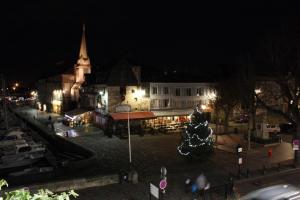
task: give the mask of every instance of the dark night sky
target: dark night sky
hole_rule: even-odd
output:
[[[111,0],[106,2],[98,1],[83,1],[79,2],[65,1],[42,1],[38,2],[28,1],[9,3],[4,11],[5,16],[3,25],[6,35],[2,42],[4,46],[1,50],[5,50],[1,68],[10,80],[32,81],[43,75],[54,72],[64,65],[72,67],[77,59],[81,36],[81,24],[84,19],[86,25],[88,49],[91,61],[94,66],[104,66],[114,58],[117,58],[129,52],[135,61],[147,67],[156,66],[168,66],[183,67],[188,65],[197,66],[202,70],[206,70],[208,65],[234,63],[238,56],[254,48],[259,44],[264,35],[277,31],[280,24],[292,18],[300,20],[298,16],[292,16],[297,12],[297,7],[283,4],[273,5],[260,1],[255,4],[252,0],[247,3],[229,3],[225,1],[221,4],[216,1],[209,4],[192,4],[181,1],[177,3],[146,2],[119,1]]]

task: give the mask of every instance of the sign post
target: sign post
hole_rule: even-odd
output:
[[[238,158],[238,177],[242,176],[241,175],[241,166],[243,161],[242,156],[242,154],[243,150],[241,145],[239,143],[236,148],[236,150]]]
[[[160,190],[161,188],[162,194],[165,194],[166,192],[165,188],[167,187],[167,179],[166,174],[167,176],[167,171],[166,167],[162,166],[161,169],[161,179],[159,185]]]
[[[294,157],[294,163],[296,167],[296,165],[298,160],[297,155],[298,152],[297,152],[299,149],[299,139],[293,139],[293,143]]]
[[[128,113],[128,138],[129,152],[129,163],[131,167],[132,158],[131,157],[131,139],[130,135],[131,137],[130,130],[130,126],[129,113],[129,109],[127,113]]]

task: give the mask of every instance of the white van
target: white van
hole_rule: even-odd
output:
[[[276,134],[280,133],[280,128],[278,124],[259,123],[257,123],[256,128],[256,136],[264,139],[269,139],[272,134]]]

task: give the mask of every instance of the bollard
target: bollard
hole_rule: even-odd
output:
[[[251,177],[250,176],[250,172],[249,168],[247,168],[246,173],[247,178]]]
[[[272,156],[272,151],[271,147],[268,151],[268,157],[271,158]]]
[[[137,171],[133,170],[129,172],[128,176],[129,182],[131,182],[133,184],[138,184],[138,175]]]
[[[185,193],[188,193],[190,191],[192,183],[190,179],[188,177],[185,182]]]
[[[263,165],[262,172],[263,176],[265,173],[266,169],[265,165]]]
[[[224,190],[225,188],[224,199],[228,200],[226,199],[228,199],[228,186],[226,184],[225,186]]]

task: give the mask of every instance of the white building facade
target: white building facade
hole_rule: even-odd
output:
[[[152,82],[150,85],[150,110],[166,110],[181,109],[185,109],[194,108],[196,105],[201,106],[204,110],[208,109],[211,102],[214,98],[216,94],[213,88],[213,84],[207,83],[159,83]]]

